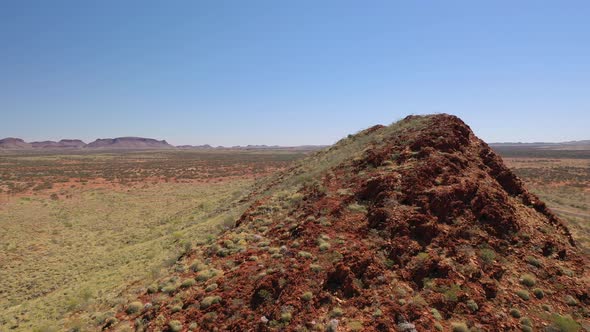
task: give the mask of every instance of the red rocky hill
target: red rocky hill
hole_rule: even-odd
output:
[[[516,331],[574,331],[588,325],[590,294],[588,260],[580,254],[568,229],[540,200],[525,189],[522,182],[503,164],[502,160],[457,117],[447,115],[409,116],[388,127],[376,126],[346,138],[329,148],[315,153],[288,171],[271,178],[233,229],[227,231],[213,242],[182,258],[170,276],[163,278],[106,324],[106,328],[132,327],[138,330],[159,331]]]

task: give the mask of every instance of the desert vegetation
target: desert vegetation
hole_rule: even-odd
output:
[[[182,279],[154,285],[154,281],[171,270],[178,271],[188,268],[177,264],[177,260],[197,245],[211,241],[218,232],[232,226],[244,207],[244,201],[255,186],[258,178],[285,167],[300,156],[296,153],[268,152],[257,154],[246,152],[216,153],[183,151],[58,154],[22,153],[3,154],[0,158],[0,229],[0,267],[0,330],[31,331],[93,330],[99,325],[113,322],[116,307],[123,304],[130,315],[144,310],[144,303],[130,300],[138,290],[168,293],[192,287],[200,280],[208,280],[217,274],[216,270],[193,266],[202,273],[197,279]],[[207,285],[207,291],[213,291],[217,286],[213,283]],[[170,329],[177,327],[173,322]]]
[[[567,222],[575,238],[586,253],[590,254],[590,152],[584,150],[578,151],[519,149],[512,149],[504,148],[499,150],[509,167],[524,181],[529,189],[540,197],[553,211]]]

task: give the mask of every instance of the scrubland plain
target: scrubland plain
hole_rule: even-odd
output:
[[[291,160],[299,158],[302,154],[281,152],[261,153],[242,152],[216,153],[181,151],[135,152],[79,154],[5,154],[0,156],[0,277],[0,330],[31,331],[86,330],[88,326],[96,326],[109,317],[110,309],[127,300],[127,295],[142,287],[168,269],[173,269],[177,259],[196,244],[205,242],[221,230],[233,225],[252,186],[258,178],[285,167]]]
[[[527,185],[528,189],[539,196],[551,209],[555,213],[567,222],[575,238],[586,253],[590,254],[590,151],[544,151],[540,152],[530,151],[506,152],[505,162]]]
[[[170,271],[184,268],[176,263],[197,244],[211,242],[220,231],[232,226],[246,208],[252,203],[251,196],[258,180],[287,167],[304,156],[304,152],[290,151],[245,152],[241,151],[208,152],[182,151],[143,151],[57,154],[45,153],[4,153],[0,158],[0,280],[0,330],[31,331],[79,331],[98,328],[115,315],[117,309],[135,299],[137,294]],[[567,222],[575,238],[586,253],[590,253],[590,154],[586,151],[544,151],[499,149],[505,162],[553,211]],[[312,165],[314,169],[321,169],[320,165]]]

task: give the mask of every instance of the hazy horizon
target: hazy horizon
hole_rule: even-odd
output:
[[[28,140],[22,137],[14,136],[0,137],[0,139],[11,138],[23,139],[24,141],[29,143],[36,142],[51,141],[58,142],[61,140],[80,140],[87,144],[100,139],[129,138],[148,138],[160,141],[164,140],[168,143],[174,146],[186,146],[184,145],[201,146],[208,145],[214,147],[222,147],[245,146],[251,145],[252,146],[275,146],[286,147],[309,146],[328,146],[345,137],[344,136],[329,144],[307,144],[285,145],[271,143],[251,144],[244,144],[222,145],[211,144],[206,142],[200,143],[174,143],[163,137],[139,136],[132,136],[126,135],[125,136],[99,137],[87,140],[74,137],[67,137],[51,139]],[[559,141],[529,141],[525,142],[519,141],[487,141],[487,143],[494,144],[523,144],[546,143],[566,143],[580,141],[590,141],[590,139],[579,139],[581,140]],[[354,134],[356,132],[352,132],[349,134]],[[362,130],[361,128],[357,132]]]
[[[0,137],[17,137],[29,142],[73,138],[90,142],[97,138],[134,136],[164,139],[174,145],[330,145],[344,136],[376,124],[389,124],[410,114],[449,113],[459,116],[486,142],[557,142],[590,139],[587,135],[590,118],[590,46],[587,42],[590,29],[586,16],[590,2],[547,3],[499,1],[485,4],[466,1],[415,3],[374,2],[370,5],[351,2],[316,2],[278,3],[273,1],[235,2],[231,1],[158,3],[104,1],[97,3],[32,1],[5,3],[0,13],[0,41],[4,47],[0,59]]]

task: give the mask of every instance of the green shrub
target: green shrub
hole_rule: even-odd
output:
[[[572,277],[575,275],[574,271],[571,270],[566,268],[560,268],[560,273],[567,276]]]
[[[170,308],[170,309],[172,313],[180,312],[182,310],[182,306],[180,305],[175,305]]]
[[[271,299],[272,295],[272,293],[265,289],[262,289],[257,292],[258,297],[259,297],[265,300],[267,300]]]
[[[292,318],[292,314],[289,312],[283,312],[280,318],[282,322],[290,322]]]
[[[213,283],[209,285],[205,288],[205,289],[206,292],[210,292],[216,290],[218,288],[218,284],[214,283]]]
[[[523,274],[520,279],[520,283],[528,287],[531,287],[535,285],[536,283],[536,279],[534,275],[530,274]]]
[[[319,247],[320,251],[324,251],[329,250],[331,246],[330,243],[326,242],[321,242],[319,245]]]
[[[551,319],[552,321],[552,326],[556,328],[561,332],[577,332],[581,330],[581,325],[579,324],[569,316],[562,316],[557,314],[553,314]]]
[[[299,251],[298,254],[300,257],[305,258],[313,258],[313,255],[310,253],[306,251]]]
[[[526,256],[525,259],[525,261],[529,264],[533,266],[538,267],[540,268],[542,265],[540,261],[536,258],[532,256]]]
[[[190,266],[190,269],[194,272],[199,272],[206,269],[207,267],[208,266],[199,261],[195,262]]]
[[[530,299],[530,295],[528,291],[524,290],[521,289],[516,291],[517,296],[524,300],[528,300]]]
[[[140,312],[143,308],[143,303],[138,301],[134,301],[134,302],[129,303],[126,309],[126,313],[129,314],[134,314]]]
[[[158,289],[157,285],[150,285],[149,287],[148,285],[147,292],[148,294],[152,294],[156,293]]]
[[[524,332],[532,332],[534,331],[532,327],[530,326],[525,325],[521,325],[521,331]]]
[[[216,275],[216,271],[212,269],[206,269],[208,270],[203,270],[197,273],[196,278],[196,280],[202,282],[202,281],[206,281],[210,279]]]
[[[322,267],[319,265],[315,264],[311,264],[310,267],[311,271],[316,272],[314,273],[318,273],[322,271]]]
[[[485,248],[480,250],[479,255],[482,261],[486,264],[490,264],[494,262],[496,255],[495,251],[491,249],[487,248]]]
[[[383,314],[382,310],[378,308],[376,308],[372,315],[374,317],[381,317]]]
[[[544,292],[543,290],[539,288],[535,288],[534,290],[533,288],[533,294],[534,294],[536,298],[541,299],[544,297]]]
[[[521,325],[532,327],[532,322],[529,318],[525,317],[523,317],[520,321]]]
[[[433,308],[430,310],[434,318],[438,320],[442,320],[443,318],[439,311],[435,308]]]
[[[575,298],[570,295],[566,295],[564,299],[565,303],[571,306],[575,306],[579,303],[578,302]]]
[[[460,286],[456,285],[458,284],[454,284],[443,292],[444,296],[448,299],[446,300],[452,301],[454,302],[458,300],[458,295],[461,290]]]
[[[200,303],[200,307],[201,309],[205,309],[209,307],[214,304],[218,303],[221,301],[221,297],[219,296],[206,296]]]
[[[463,322],[453,322],[452,324],[451,322],[452,331],[455,332],[468,332],[470,331],[466,324]]]
[[[308,291],[309,292],[306,292],[301,295],[301,299],[304,301],[308,302],[312,300],[313,298],[313,293]]]
[[[168,323],[168,324],[170,331],[174,332],[178,332],[182,331],[183,326],[181,322],[177,320],[173,320]]]
[[[188,279],[185,279],[181,284],[181,288],[187,288],[192,286],[197,282],[193,279],[192,278]]]
[[[341,317],[343,315],[343,311],[342,308],[338,307],[334,307],[330,313],[330,317],[332,318]]]
[[[350,321],[347,325],[348,329],[351,331],[363,331],[364,327],[361,321]]]
[[[470,299],[470,300],[467,301],[466,306],[473,312],[477,311],[479,308],[476,302]]]
[[[173,284],[168,284],[162,288],[162,292],[170,294],[177,290],[177,285]]]
[[[512,317],[516,318],[520,318],[521,316],[521,314],[519,310],[515,308],[511,308],[509,312]]]
[[[353,212],[367,213],[367,208],[364,206],[357,203],[353,203],[349,205],[348,204],[348,209]]]

